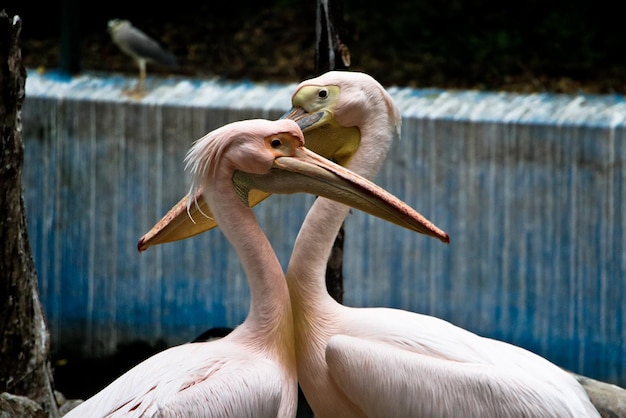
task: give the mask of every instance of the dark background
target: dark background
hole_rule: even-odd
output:
[[[617,10],[618,4],[605,1],[562,0],[509,2],[491,0],[399,1],[373,1],[343,0],[344,22],[342,40],[350,48],[353,70],[365,71],[387,86],[391,85],[533,92],[537,91],[624,94],[626,87],[626,61],[624,54],[625,19]],[[136,2],[115,0],[104,2],[31,2],[10,0],[5,7],[9,15],[17,14],[23,19],[22,49],[26,66],[46,70],[59,68],[62,8],[80,18],[81,55],[80,66],[86,70],[125,72],[132,75],[137,73],[134,63],[117,49],[106,32],[107,20],[114,18],[127,18],[178,56],[180,67],[172,74],[197,77],[221,77],[234,80],[297,81],[314,75],[316,2],[288,0],[261,1],[241,0],[199,3],[183,0],[160,5],[155,2],[141,5]],[[170,74],[170,70],[148,65],[148,74]]]

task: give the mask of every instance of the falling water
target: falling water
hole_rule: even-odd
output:
[[[356,306],[392,306],[441,317],[480,334],[512,342],[539,353],[561,366],[598,379],[626,385],[626,311],[622,298],[626,293],[626,169],[626,103],[618,96],[518,94],[390,88],[390,92],[403,113],[403,129],[376,181],[423,213],[451,235],[450,246],[404,230],[353,210],[347,220],[344,267],[346,304]],[[110,353],[121,341],[165,339],[171,344],[188,341],[208,327],[240,324],[248,308],[248,287],[234,252],[218,229],[187,240],[155,247],[139,255],[136,242],[187,190],[182,161],[190,143],[216,127],[235,120],[258,117],[275,119],[288,109],[294,85],[231,83],[213,80],[151,80],[151,93],[141,101],[130,100],[120,92],[134,82],[120,77],[90,75],[64,80],[29,72],[23,116],[26,157],[24,180],[30,239],[40,280],[40,289],[55,347],[75,345],[92,354]],[[313,199],[307,196],[275,196],[255,209],[285,267],[301,221]]]

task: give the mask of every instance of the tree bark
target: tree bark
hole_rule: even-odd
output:
[[[59,416],[53,389],[51,366],[49,362],[49,336],[38,294],[37,276],[28,239],[21,178],[24,159],[24,149],[20,116],[25,94],[26,72],[22,64],[19,40],[21,25],[20,17],[10,18],[3,9],[0,14],[0,186],[1,195],[0,204],[2,216],[0,228],[0,390],[18,397],[3,397],[4,400],[26,397],[40,406],[45,416],[54,417]]]
[[[316,71],[318,75],[331,70],[343,70],[349,68],[350,62],[348,49],[342,41],[340,32],[343,26],[343,6],[340,0],[317,0],[317,7],[316,36],[317,41],[316,48]],[[326,285],[329,293],[337,302],[342,303],[344,291],[343,286],[343,247],[345,231],[343,223],[334,243],[327,265],[326,276]]]

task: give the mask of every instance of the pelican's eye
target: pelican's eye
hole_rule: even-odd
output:
[[[324,99],[328,97],[328,90],[325,88],[323,88],[318,91],[318,97],[322,99]]]
[[[282,142],[279,138],[275,138],[271,140],[270,144],[272,148],[277,149],[281,147],[282,146]]]

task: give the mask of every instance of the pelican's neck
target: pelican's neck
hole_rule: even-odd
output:
[[[310,309],[321,308],[326,303],[333,303],[333,299],[327,292],[325,280],[325,275],[328,259],[335,239],[343,221],[350,209],[349,207],[325,198],[318,197],[309,211],[295,241],[287,272],[287,281],[292,302],[297,308],[293,311],[297,315],[306,313]]]
[[[325,281],[325,275],[327,263],[333,244],[341,226],[350,209],[348,206],[324,198],[318,197],[309,211],[297,236],[287,272],[287,281],[295,316],[306,315],[306,312],[319,309],[328,303],[332,304],[334,300],[327,292]],[[390,121],[384,125],[386,129],[376,130],[371,122],[366,122],[360,127],[361,135],[361,145],[346,168],[366,178],[373,178],[378,171],[385,157],[395,130],[395,125]]]
[[[239,199],[234,190],[232,182],[232,174],[203,186],[205,197],[221,229],[235,249],[249,282],[250,288],[250,309],[245,323],[251,323],[252,328],[264,333],[269,333],[277,327],[281,327],[285,321],[291,323],[291,307],[284,275],[278,259],[268,239],[260,227],[252,210]]]

